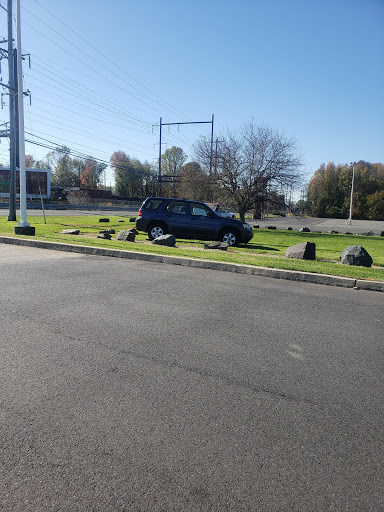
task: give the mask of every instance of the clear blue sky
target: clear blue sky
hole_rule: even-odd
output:
[[[24,63],[25,85],[32,93],[32,107],[25,101],[25,129],[41,142],[37,136],[105,160],[115,151],[122,150],[132,156],[151,163],[158,157],[158,127],[152,128],[162,115],[163,122],[210,120],[215,114],[215,137],[227,129],[234,130],[251,117],[296,138],[304,156],[305,170],[308,179],[323,162],[347,163],[352,160],[384,162],[384,65],[383,52],[384,0],[271,0],[205,1],[111,0],[107,2],[84,0],[22,0],[22,51],[32,53],[32,70]],[[192,145],[200,135],[209,133],[210,125],[164,129],[164,138],[168,144],[181,146],[192,157]],[[39,158],[49,150],[28,143],[25,150]],[[6,12],[0,10],[0,36],[6,36]],[[7,162],[7,141],[3,139],[0,149],[0,161]],[[1,121],[9,120],[6,107],[0,114]],[[7,65],[3,64],[3,81],[7,82]],[[112,172],[108,171],[107,182],[112,181]]]

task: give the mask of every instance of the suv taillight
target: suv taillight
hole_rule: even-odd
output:
[[[142,217],[142,209],[140,208],[138,212],[138,217]]]

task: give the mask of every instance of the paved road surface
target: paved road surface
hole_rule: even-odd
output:
[[[0,245],[1,306],[0,377],[0,508],[1,512],[156,511],[376,511],[384,510],[383,433],[384,294],[297,283],[206,270]]]

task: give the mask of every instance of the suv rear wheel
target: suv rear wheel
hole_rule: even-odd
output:
[[[150,240],[154,240],[160,236],[167,234],[168,232],[167,228],[165,224],[161,222],[154,222],[149,226],[148,231],[148,236]]]
[[[229,228],[225,228],[221,231],[220,235],[220,239],[222,242],[226,242],[230,246],[235,246],[239,244],[240,242],[240,236],[237,230]]]

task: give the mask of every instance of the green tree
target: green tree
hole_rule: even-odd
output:
[[[115,171],[115,192],[117,196],[132,197],[144,197],[150,195],[154,195],[156,191],[155,175],[149,163],[147,162],[142,163],[137,159],[132,158],[123,151],[118,151],[113,153],[110,159],[111,164]]]
[[[326,167],[323,163],[315,173],[310,182],[308,188],[308,202],[312,216],[327,217],[347,218],[349,214],[352,179],[353,170],[352,165],[342,164],[335,165],[332,161]],[[355,165],[355,173],[352,216],[355,218],[378,218],[380,215],[380,194],[374,195],[384,190],[384,168],[382,164],[373,164],[361,161]],[[373,201],[375,197],[378,199],[378,206],[376,209]]]

